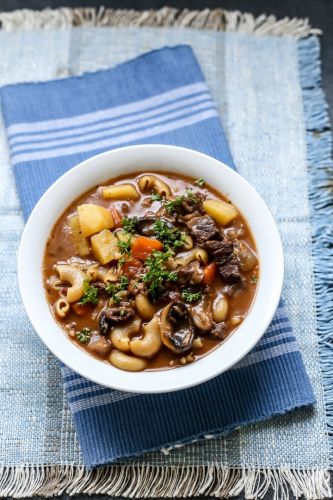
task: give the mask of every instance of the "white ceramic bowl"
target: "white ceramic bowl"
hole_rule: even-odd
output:
[[[43,196],[34,209],[25,227],[19,251],[18,268],[20,291],[26,311],[35,330],[51,352],[66,365],[84,377],[104,386],[124,391],[146,393],[159,393],[183,389],[204,382],[232,367],[252,349],[262,336],[271,321],[279,301],[283,280],[284,269],[282,245],[276,225],[265,203],[247,181],[225,165],[210,157],[192,150],[172,146],[156,145],[141,145],[116,149],[93,157],[76,166],[56,181]],[[198,361],[183,367],[171,370],[133,373],[122,371],[89,355],[70,342],[51,314],[44,290],[41,267],[46,241],[55,222],[72,201],[88,189],[120,174],[149,170],[162,171],[186,174],[195,178],[204,177],[206,182],[227,196],[240,210],[247,220],[256,242],[260,264],[260,276],[257,293],[250,312],[234,334],[222,345]]]

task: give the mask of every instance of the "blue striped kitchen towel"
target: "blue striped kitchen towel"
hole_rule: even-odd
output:
[[[44,191],[62,174],[76,164],[97,153],[128,144],[161,143],[178,145],[196,149],[234,166],[214,102],[191,48],[186,45],[154,51],[111,69],[55,81],[12,85],[1,88],[2,108],[17,186],[24,214],[26,218]],[[216,434],[225,434],[242,425],[260,421],[296,408],[314,404],[314,395],[284,307],[281,303],[269,328],[260,343],[236,367],[208,382],[193,388],[170,394],[142,395],[114,391],[87,381],[66,367],[62,367],[64,380],[85,463],[89,467],[99,466],[127,457],[134,457],[148,451],[186,443]]]

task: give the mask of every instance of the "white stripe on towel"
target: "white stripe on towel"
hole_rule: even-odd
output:
[[[90,151],[112,147],[150,137],[181,128],[218,116],[216,109],[209,110],[197,113],[185,118],[160,125],[157,125],[150,128],[119,136],[89,143],[57,148],[50,150],[21,153],[12,156],[12,161],[13,165],[24,162],[53,158]]]
[[[255,364],[265,360],[274,358],[285,354],[299,351],[298,344],[294,341],[280,345],[258,352],[250,353],[236,365],[231,369],[236,369]],[[105,405],[126,399],[131,397],[139,395],[135,393],[126,393],[117,391],[113,391],[105,394],[95,395],[76,401],[71,401],[71,405],[72,411],[76,412],[91,408]],[[83,389],[75,395],[80,395],[91,392],[89,387]],[[73,394],[69,393],[69,397],[73,396]]]
[[[262,361],[274,358],[289,353],[295,352],[299,352],[299,347],[296,342],[297,341],[293,341],[288,343],[275,346],[265,350],[253,352],[244,357],[244,358],[233,367],[230,369],[237,369],[256,364]]]
[[[216,108],[211,100],[209,101],[203,102],[190,107],[183,108],[163,115],[140,121],[136,121],[130,124],[126,124],[121,126],[109,128],[105,130],[88,133],[83,134],[79,136],[73,137],[68,133],[69,137],[59,138],[54,139],[48,133],[48,136],[51,140],[13,145],[10,152],[14,155],[20,151],[41,151],[47,149],[69,145],[79,144],[83,142],[87,143],[95,140],[118,135],[122,133],[145,128],[169,121],[181,117],[201,111]]]
[[[175,109],[179,109],[199,103],[206,102],[212,102],[211,96],[207,91],[193,97],[187,98],[168,104],[163,105],[157,108],[142,112],[124,116],[120,118],[99,121],[91,125],[86,125],[84,121],[79,123],[81,124],[71,128],[59,131],[51,131],[42,133],[16,134],[9,138],[9,144],[12,146],[19,144],[29,143],[71,136],[80,136],[87,133],[92,132],[133,122],[146,119],[166,113]]]
[[[145,99],[128,104],[114,107],[102,110],[74,116],[67,118],[48,120],[36,122],[24,122],[11,125],[6,129],[9,136],[20,133],[29,133],[62,129],[68,127],[80,126],[82,122],[86,123],[91,123],[112,118],[123,115],[145,110],[148,108],[159,106],[167,102],[182,98],[182,97],[192,95],[201,92],[208,92],[208,87],[203,81],[198,83],[185,86]]]

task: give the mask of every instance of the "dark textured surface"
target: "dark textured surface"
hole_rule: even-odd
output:
[[[41,9],[46,7],[73,6],[98,6],[102,4],[107,7],[120,8],[134,8],[140,10],[148,8],[159,8],[165,5],[181,8],[201,9],[208,7],[212,8],[221,7],[231,10],[237,10],[249,12],[258,15],[263,13],[274,14],[279,18],[284,17],[308,17],[312,26],[323,30],[322,43],[322,55],[323,85],[330,107],[331,123],[333,119],[333,0],[226,0],[222,2],[217,0],[170,0],[166,1],[140,0],[106,0],[102,2],[94,0],[50,0],[46,2],[42,0],[29,0],[25,1],[15,0],[1,0],[0,9],[9,11],[20,8],[26,8]],[[75,498],[82,500],[87,500],[92,497],[81,495],[73,497],[64,494],[61,500],[68,500]],[[264,499],[269,500],[274,497],[271,491]],[[103,495],[94,497],[103,500],[111,498]],[[236,499],[244,499],[243,494]]]

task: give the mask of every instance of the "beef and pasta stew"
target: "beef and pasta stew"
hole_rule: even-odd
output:
[[[47,298],[54,316],[70,340],[92,355],[123,370],[136,371],[174,368],[193,362],[218,346],[234,331],[248,313],[256,291],[259,269],[254,243],[247,223],[235,206],[205,183],[204,179],[192,179],[171,174],[140,173],[111,180],[104,185],[95,187],[75,201],[63,214],[53,228],[46,246],[43,268]]]

